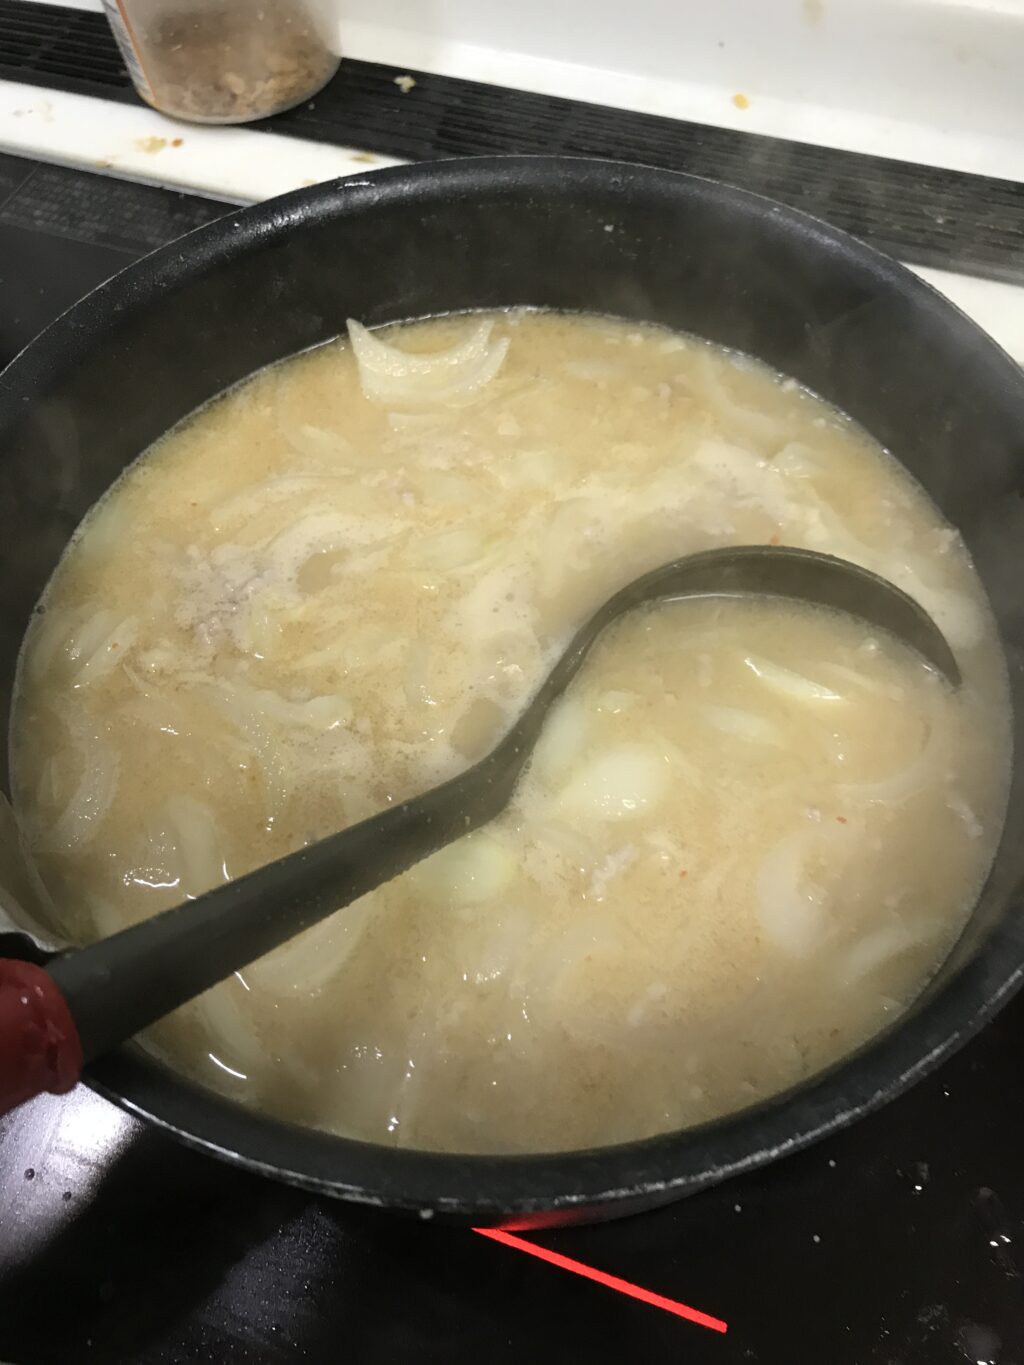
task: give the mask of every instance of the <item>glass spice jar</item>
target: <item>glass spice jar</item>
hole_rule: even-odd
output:
[[[265,118],[299,104],[319,91],[336,72],[340,59],[334,50],[333,0],[104,0],[108,18],[139,95],[157,110],[175,118],[209,124],[242,123]]]

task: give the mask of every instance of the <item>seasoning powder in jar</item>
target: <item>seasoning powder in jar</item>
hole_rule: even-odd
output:
[[[339,59],[333,48],[335,35],[330,8],[334,0],[104,0],[107,15],[139,95],[155,108],[170,116],[200,123],[241,123],[264,118],[299,104],[320,90],[337,70]]]

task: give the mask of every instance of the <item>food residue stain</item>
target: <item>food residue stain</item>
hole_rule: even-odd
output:
[[[745,110],[750,107],[750,101],[748,97],[742,93],[736,93],[732,98],[733,105],[738,109]]]
[[[167,146],[168,141],[165,137],[151,136],[135,139],[135,145],[138,150],[150,154],[154,154],[162,150]]]
[[[802,9],[804,22],[809,26],[817,26],[824,17],[824,0],[802,0]]]
[[[366,163],[375,163],[377,159],[375,156],[367,152],[359,152],[353,154],[352,159],[357,162]]]

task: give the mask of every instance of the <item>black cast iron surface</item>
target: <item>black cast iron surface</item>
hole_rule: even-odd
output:
[[[923,1085],[872,1117],[810,1151],[656,1213],[592,1228],[530,1234],[533,1241],[728,1321],[724,1336],[582,1280],[476,1235],[364,1213],[273,1184],[182,1149],[83,1089],[64,1100],[46,1098],[0,1123],[0,1360],[11,1362],[136,1362],[141,1365],[355,1362],[683,1362],[696,1365],[963,1365],[964,1361],[1024,1365],[1024,1168],[1019,1127],[1024,1089],[1024,998],[1019,998],[979,1038]],[[219,205],[0,156],[0,364],[59,311],[138,253],[219,213]]]

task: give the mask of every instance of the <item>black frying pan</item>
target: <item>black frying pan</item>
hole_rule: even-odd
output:
[[[837,231],[772,202],[706,181],[613,163],[507,157],[388,170],[303,191],[224,218],[134,265],[63,315],[0,376],[0,683],[8,710],[17,652],[29,616],[76,524],[127,463],[187,412],[263,365],[335,336],[348,315],[373,324],[454,310],[521,305],[602,312],[667,324],[756,355],[847,411],[901,459],[963,533],[990,594],[1010,661],[1017,733],[1024,715],[1021,663],[1024,617],[1016,583],[1024,532],[1024,375],[981,331],[909,272]],[[533,1226],[630,1212],[674,1198],[805,1145],[901,1092],[967,1039],[1011,996],[1024,970],[1022,790],[1015,773],[1007,829],[992,874],[962,939],[913,1011],[858,1055],[783,1097],[698,1129],[612,1148],[536,1157],[464,1157],[385,1149],[305,1130],[246,1111],[172,1074],[133,1046],[91,1068],[90,1082],[104,1094],[198,1147],[305,1187],[373,1204],[505,1225]]]

